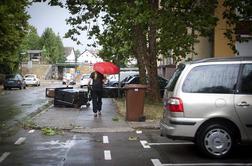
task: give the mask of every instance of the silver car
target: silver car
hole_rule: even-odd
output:
[[[160,122],[161,135],[166,136],[170,138],[184,140],[190,140],[194,142],[203,153],[210,157],[217,158],[227,157],[232,151],[237,143],[246,143],[252,141],[252,57],[233,57],[231,58],[213,58],[190,62],[191,63],[180,64],[167,85],[164,95],[164,110],[163,117]]]

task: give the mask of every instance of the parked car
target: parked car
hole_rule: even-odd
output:
[[[82,88],[89,85],[88,84],[88,83],[90,79],[90,74],[83,74],[80,80],[80,88]]]
[[[140,82],[140,76],[138,75],[132,75],[134,76],[130,76],[126,78],[122,81],[122,87],[126,86],[124,85],[133,84],[139,84]],[[164,90],[168,82],[168,80],[162,77],[158,76],[157,79],[159,84],[160,92],[160,96],[162,97],[164,93]],[[147,80],[148,82],[148,77]]]
[[[125,78],[121,81],[120,86],[121,88],[125,86],[125,85],[132,84],[139,84],[140,82],[140,77],[137,73],[137,75],[131,75]],[[160,92],[160,96],[163,96],[164,92],[164,90],[168,82],[168,80],[159,76],[158,75],[158,79],[157,77],[159,84]],[[108,83],[109,86],[107,87],[118,87],[118,83],[116,82],[111,83],[111,81],[109,85]],[[109,90],[111,90],[115,91],[114,88],[110,88]],[[123,91],[122,89],[120,93],[123,93]],[[148,82],[148,79],[147,80]]]
[[[23,77],[19,74],[9,74],[5,76],[5,78],[3,86],[5,90],[8,89],[14,88],[25,89],[26,87],[25,81],[24,81]]]
[[[137,75],[140,73],[137,71],[122,71],[121,70],[120,75],[119,77],[119,74],[109,75],[107,78],[107,84],[105,85],[110,86],[116,87],[117,85],[118,87],[119,81],[118,82],[119,78],[120,77],[120,82],[121,82],[126,78],[130,76]]]
[[[65,73],[63,76],[62,84],[72,85],[76,84],[76,81],[74,75],[70,73]]]
[[[40,86],[40,81],[37,77],[37,75],[33,74],[26,74],[24,77],[26,85],[27,87],[28,85],[35,86]]]
[[[167,85],[164,95],[164,112],[163,117],[160,122],[160,127],[161,135],[176,139],[186,139],[195,142],[201,152],[208,156],[215,158],[222,158],[229,155],[238,143],[252,142],[252,61],[252,57],[235,57],[231,58],[213,58],[201,60],[183,64],[180,64]]]

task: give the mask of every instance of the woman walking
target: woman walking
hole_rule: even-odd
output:
[[[97,112],[99,116],[100,114],[101,116],[102,103],[103,87],[104,82],[105,78],[104,75],[96,71],[93,71],[90,76],[90,80],[88,84],[90,88],[91,79],[92,80],[91,95],[93,107],[94,117],[97,117]]]

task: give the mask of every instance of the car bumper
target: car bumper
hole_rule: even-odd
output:
[[[188,120],[188,118],[171,118],[167,121],[161,120],[160,123],[160,127],[161,135],[166,136],[170,138],[176,139],[193,140],[198,128],[201,123],[202,119],[192,119]]]
[[[39,83],[36,81],[26,81],[26,85],[37,85]]]

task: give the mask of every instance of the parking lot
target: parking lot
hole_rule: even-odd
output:
[[[219,160],[207,158],[201,155],[194,145],[190,142],[173,141],[159,136],[159,130],[137,130],[133,132],[113,132],[106,133],[102,132],[90,133],[72,133],[66,132],[62,135],[49,136],[45,136],[38,130],[24,130],[19,132],[16,136],[2,142],[0,150],[0,163],[4,165],[16,165],[20,164],[31,165],[126,165],[136,165],[159,166],[181,165],[185,166],[196,165],[205,165],[209,166],[216,165],[252,165],[251,152],[251,146],[242,146],[237,149],[234,154],[228,158]]]

